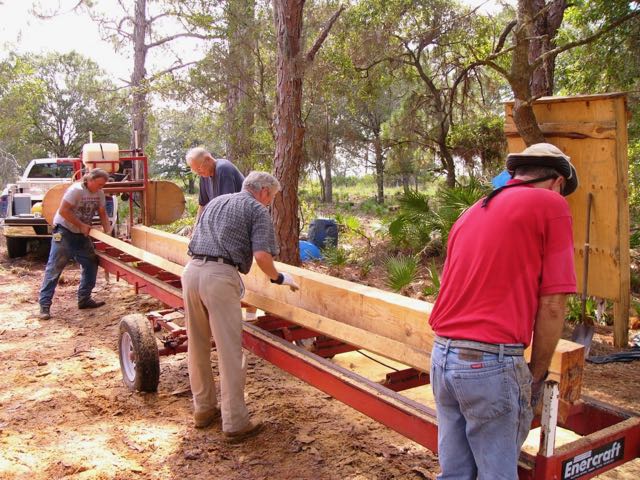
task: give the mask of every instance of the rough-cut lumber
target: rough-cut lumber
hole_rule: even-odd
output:
[[[246,287],[245,302],[293,322],[334,338],[377,353],[423,371],[429,371],[433,334],[427,322],[432,307],[429,303],[276,262],[277,269],[291,273],[302,288],[294,293],[288,288],[272,284],[256,265],[243,279]],[[569,402],[579,399],[584,361],[583,347],[572,342],[561,340],[554,355],[550,369],[550,377],[560,383],[561,397]],[[143,226],[137,226],[132,229],[132,243],[136,246],[183,266],[188,262],[187,247],[190,239]]]
[[[125,252],[138,259],[146,262],[181,277],[183,271],[183,267],[160,256],[117,239],[111,236],[106,234],[100,230],[94,229],[90,229],[90,236],[106,244]]]

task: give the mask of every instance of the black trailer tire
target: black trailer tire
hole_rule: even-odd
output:
[[[130,389],[145,392],[157,392],[160,371],[159,360],[159,354],[155,336],[153,332],[149,320],[142,314],[131,314],[122,318],[119,327],[119,334],[118,347],[121,370],[124,384]]]
[[[27,238],[21,237],[12,237],[9,236],[5,237],[6,241],[7,253],[9,258],[16,258],[25,256],[27,252]]]

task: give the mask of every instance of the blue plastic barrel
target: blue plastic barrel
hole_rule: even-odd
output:
[[[301,240],[299,242],[300,257],[301,261],[309,261],[323,258],[319,248],[310,242]]]
[[[315,219],[311,221],[308,233],[308,240],[319,248],[323,248],[326,246],[330,246],[337,247],[338,241],[338,229],[335,220],[331,219],[321,219]]]

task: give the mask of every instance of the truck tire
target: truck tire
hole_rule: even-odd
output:
[[[16,258],[25,256],[27,252],[27,238],[19,237],[12,237],[9,236],[5,237],[6,241],[7,253],[9,258]]]
[[[118,345],[120,364],[124,383],[129,389],[144,392],[157,392],[160,371],[159,362],[159,355],[155,336],[146,317],[141,314],[131,314],[122,318],[119,327],[119,336]]]

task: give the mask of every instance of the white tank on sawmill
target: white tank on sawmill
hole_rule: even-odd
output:
[[[111,143],[88,143],[83,146],[82,153],[82,163],[89,169],[100,168],[109,173],[117,172],[119,165],[119,149],[117,144]]]

